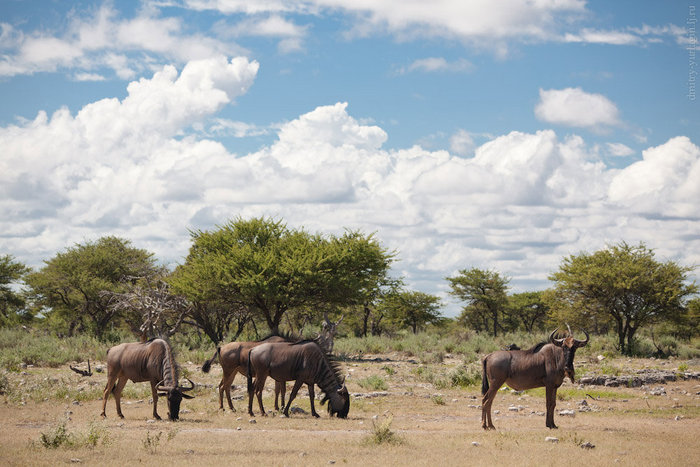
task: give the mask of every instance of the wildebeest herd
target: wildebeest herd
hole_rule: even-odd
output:
[[[350,396],[344,382],[339,363],[313,339],[302,340],[279,336],[271,336],[259,341],[249,342],[233,342],[217,348],[214,356],[203,364],[202,371],[208,372],[213,362],[218,359],[224,374],[219,385],[219,406],[223,411],[223,397],[225,393],[229,407],[234,412],[230,391],[236,374],[243,374],[247,378],[248,412],[253,417],[253,397],[257,397],[261,414],[265,415],[262,400],[262,393],[267,377],[275,379],[275,409],[279,411],[278,396],[281,396],[283,414],[288,417],[291,404],[303,384],[307,385],[310,399],[311,415],[319,417],[314,404],[316,385],[323,391],[322,405],[327,402],[329,415],[346,419],[350,406]],[[567,324],[568,334],[562,338],[556,338],[557,329],[551,333],[547,342],[540,343],[527,350],[501,350],[486,355],[482,361],[482,428],[495,429],[491,417],[491,407],[498,390],[504,383],[516,390],[546,387],[546,427],[557,428],[553,420],[557,390],[567,376],[574,382],[574,358],[576,349],[589,343],[588,332],[584,341],[576,340]],[[194,383],[188,379],[189,387],[180,386],[177,366],[169,342],[156,338],[145,342],[120,344],[109,349],[107,353],[107,382],[103,394],[102,416],[106,417],[105,410],[109,394],[113,392],[118,416],[124,418],[120,407],[121,392],[129,379],[135,382],[150,382],[153,396],[153,418],[160,419],[157,410],[158,396],[165,396],[168,404],[168,419],[178,420],[182,398],[193,398],[187,392],[194,388]],[[295,381],[289,397],[285,405],[285,385],[286,381]]]

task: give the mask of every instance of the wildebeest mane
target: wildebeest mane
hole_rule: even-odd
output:
[[[542,348],[543,346],[547,344],[547,342],[540,342],[538,343],[529,349],[525,350],[525,352],[530,353],[535,353],[539,352]]]
[[[344,378],[341,367],[340,362],[331,354],[325,350],[323,346],[322,347],[317,339],[313,338],[308,338],[306,339],[300,340],[292,343],[292,345],[301,345],[305,344],[312,343],[316,344],[319,348],[328,366],[335,377],[338,383],[342,385],[344,382]]]

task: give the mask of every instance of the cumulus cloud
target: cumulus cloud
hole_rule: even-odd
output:
[[[619,118],[619,112],[615,104],[606,97],[600,94],[587,93],[580,88],[567,88],[559,90],[539,90],[540,99],[535,108],[535,114],[538,119],[550,123],[573,127],[579,127],[602,131],[611,126],[618,126],[622,124]]]
[[[613,156],[618,157],[623,157],[632,155],[635,151],[631,148],[621,143],[606,143],[607,153]]]
[[[610,200],[625,206],[632,210],[654,216],[676,216],[700,219],[700,213],[697,208],[697,201],[700,197],[700,148],[687,137],[676,137],[661,145],[647,149],[642,153],[643,159],[621,170],[614,178],[609,188],[609,196]]]
[[[612,240],[645,241],[666,258],[684,252],[683,262],[700,262],[696,203],[699,198],[700,148],[685,136],[643,151],[643,159],[624,170],[609,169],[600,161],[596,150],[578,136],[559,137],[553,130],[507,133],[478,146],[471,141],[473,157],[467,158],[445,151],[433,151],[417,146],[401,149],[386,149],[387,131],[352,117],[347,102],[321,106],[279,126],[277,141],[255,152],[235,156],[214,139],[188,130],[194,125],[207,126],[217,112],[251,87],[259,66],[245,59],[214,58],[190,62],[179,71],[168,65],[150,77],[129,83],[125,99],[105,99],[88,104],[74,115],[62,108],[50,116],[43,111],[33,120],[0,128],[0,230],[0,248],[36,266],[66,246],[102,235],[122,235],[171,264],[182,261],[189,247],[188,228],[210,229],[235,216],[278,216],[293,226],[315,231],[341,233],[345,227],[375,233],[385,246],[400,253],[396,273],[406,275],[409,284],[431,293],[445,293],[444,277],[468,266],[494,268],[513,278],[514,289],[540,288],[565,254],[600,248]]]

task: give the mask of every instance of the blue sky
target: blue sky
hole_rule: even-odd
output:
[[[183,260],[189,246],[188,229],[210,229],[232,217],[273,216],[312,231],[339,233],[346,227],[371,232],[387,247],[399,252],[394,274],[404,276],[411,287],[445,297],[446,314],[455,314],[459,307],[446,296],[446,277],[471,266],[497,270],[510,278],[513,291],[543,289],[564,256],[622,241],[647,243],[662,258],[700,266],[700,114],[695,96],[697,15],[693,2],[543,0],[530,2],[355,0],[168,0],[135,2],[2,0],[0,9],[0,249],[35,267],[69,245],[105,235],[121,235],[173,266]]]

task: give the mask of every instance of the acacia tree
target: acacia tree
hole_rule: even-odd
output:
[[[109,297],[100,293],[104,291],[123,291],[126,285],[125,278],[132,277],[141,277],[150,273],[155,269],[155,262],[152,254],[144,250],[132,247],[130,241],[116,237],[110,236],[69,248],[47,261],[42,269],[27,276],[26,282],[30,288],[31,297],[49,318],[55,318],[66,323],[68,327],[68,334],[72,335],[77,330],[89,330],[102,339],[110,324],[119,316],[119,312],[109,306]]]
[[[237,218],[214,231],[192,231],[192,246],[184,264],[177,269],[169,281],[174,289],[194,302],[202,304],[221,303],[245,309],[264,320],[271,332],[278,332],[282,319],[289,310],[326,310],[358,303],[362,298],[362,292],[372,287],[374,282],[388,269],[392,256],[371,237],[357,232],[347,232],[341,236],[325,236],[287,228],[282,222],[264,218],[245,219]]]
[[[543,297],[543,292],[539,291],[511,294],[507,299],[507,304],[505,308],[505,320],[508,324],[509,330],[514,330],[523,329],[529,333],[533,332],[534,330],[543,328],[549,312],[549,307],[546,303]]]
[[[507,302],[508,279],[500,276],[499,272],[473,268],[460,270],[458,276],[447,278],[452,289],[449,293],[461,300],[467,302],[460,319],[479,330],[485,330],[492,329],[494,338],[501,327],[500,319]]]
[[[583,310],[594,319],[611,319],[617,332],[619,348],[625,355],[632,352],[635,333],[643,326],[666,320],[675,320],[683,312],[686,299],[698,291],[696,283],[688,283],[688,274],[694,268],[684,267],[672,261],[660,262],[655,259],[654,252],[642,243],[635,246],[622,242],[591,254],[585,252],[565,258],[557,271],[549,277],[555,284],[552,303],[558,313],[569,313]]]
[[[443,318],[440,313],[441,304],[439,297],[418,291],[401,291],[396,293],[390,294],[383,300],[381,307],[385,309],[391,321],[398,324],[403,327],[409,327],[415,335],[421,327],[422,328],[427,324],[438,324],[442,322]]]
[[[13,323],[30,318],[30,316],[23,312],[25,302],[24,297],[13,289],[12,285],[18,283],[30,270],[27,266],[17,261],[10,255],[0,256],[0,326]]]

